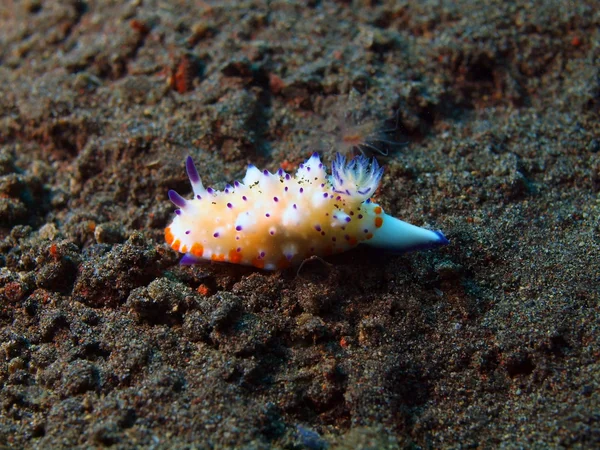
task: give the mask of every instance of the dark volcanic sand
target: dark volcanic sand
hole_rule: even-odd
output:
[[[0,8],[0,448],[310,448],[588,448],[600,446],[599,290],[600,282],[600,14],[597,1],[480,2],[472,1],[246,1],[224,6],[208,1],[166,1],[2,0]],[[165,245],[162,232],[174,211],[166,196],[169,188],[190,194],[182,160],[192,154],[206,183],[219,188],[243,174],[248,161],[274,171],[282,164],[291,171],[317,147],[331,163],[334,122],[349,109],[367,120],[398,121],[388,157],[378,157],[387,169],[377,199],[389,213],[416,224],[444,230],[452,244],[440,250],[391,257],[362,249],[279,274],[230,265],[178,266],[178,255]]]

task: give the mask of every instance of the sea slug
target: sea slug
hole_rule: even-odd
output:
[[[280,169],[275,173],[260,170],[250,164],[242,182],[236,181],[220,192],[204,186],[190,156],[186,161],[186,169],[194,194],[193,199],[185,199],[173,190],[169,190],[169,198],[178,209],[172,222],[165,230],[165,241],[175,250],[185,254],[180,263],[191,264],[204,260],[222,261],[253,266],[265,270],[283,269],[300,263],[310,256],[326,256],[346,251],[360,244],[365,244],[397,252],[431,248],[449,243],[441,231],[432,231],[409,224],[384,213],[381,207],[370,199],[377,189],[383,173],[376,160],[371,160],[361,155],[348,162],[344,156],[337,154],[332,166],[332,176],[328,175],[316,152],[308,160],[301,164],[294,176]]]

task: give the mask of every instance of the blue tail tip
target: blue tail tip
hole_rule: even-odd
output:
[[[438,236],[438,242],[436,242],[440,245],[448,245],[450,242],[445,236],[442,231],[438,230],[434,230],[433,232]]]

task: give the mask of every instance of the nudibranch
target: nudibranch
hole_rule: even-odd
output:
[[[316,152],[299,167],[294,177],[281,169],[275,173],[260,170],[250,164],[242,182],[236,181],[221,191],[205,188],[190,156],[186,161],[186,169],[194,194],[193,199],[185,199],[173,190],[169,190],[169,198],[178,209],[172,222],[165,230],[165,241],[175,250],[184,254],[180,264],[193,264],[203,260],[222,261],[253,266],[265,270],[283,269],[300,263],[310,256],[326,256],[346,251],[360,244],[365,244],[397,252],[429,248],[449,244],[442,232],[420,228],[385,214],[382,208],[370,199],[377,189],[383,173],[376,160],[371,160],[361,155],[348,162],[344,156],[337,154],[332,164],[332,176],[328,175]]]

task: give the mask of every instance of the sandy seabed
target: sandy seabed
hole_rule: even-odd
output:
[[[590,448],[600,446],[600,293],[600,13],[596,1],[238,1],[2,1],[0,24],[0,448],[203,448],[287,449]],[[166,191],[190,192],[182,160],[191,154],[207,184],[220,188],[243,175],[248,162],[273,171],[281,166],[292,171],[316,149],[328,165],[340,143],[339,127],[347,120],[388,128],[373,154],[387,169],[376,199],[389,213],[415,224],[443,230],[452,243],[440,250],[394,256],[361,249],[306,264],[301,271],[267,272],[228,264],[178,266],[179,256],[164,243],[163,230],[174,212]]]

